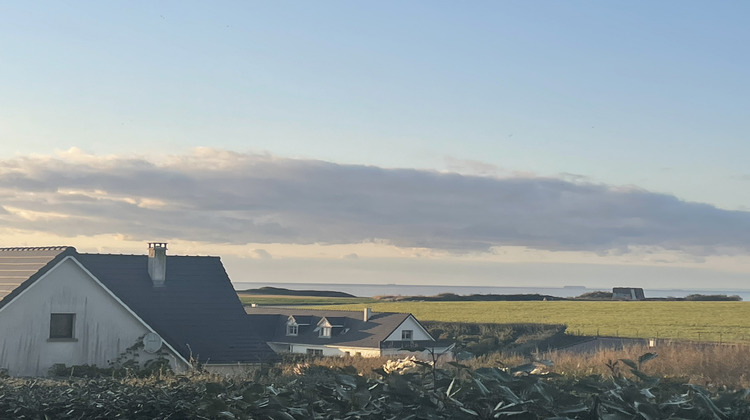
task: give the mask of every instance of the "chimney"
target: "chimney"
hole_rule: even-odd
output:
[[[166,269],[166,257],[167,243],[151,242],[147,245],[149,246],[148,259],[148,271],[153,283],[154,287],[165,287]]]
[[[372,315],[372,309],[368,307],[369,308],[365,308],[363,312],[363,321],[367,323]]]

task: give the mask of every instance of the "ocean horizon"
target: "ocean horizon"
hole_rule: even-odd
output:
[[[454,293],[460,295],[483,294],[539,294],[560,297],[575,297],[588,292],[599,291],[611,291],[613,288],[594,288],[579,286],[546,287],[482,286],[423,285],[385,284],[350,284],[328,283],[280,283],[258,282],[234,282],[233,286],[237,291],[265,287],[276,287],[294,290],[319,290],[345,292],[360,297],[368,297],[388,295],[403,296],[430,296],[445,293]],[[693,294],[716,295],[739,295],[744,302],[750,300],[750,289],[657,289],[643,288],[646,298],[684,297]]]

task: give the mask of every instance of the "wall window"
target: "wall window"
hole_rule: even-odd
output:
[[[413,331],[411,330],[402,330],[402,340],[412,340],[413,338]]]
[[[294,324],[291,324],[287,325],[287,335],[290,336],[297,336],[298,334],[298,325]]]
[[[52,313],[50,319],[50,332],[49,339],[73,339],[74,337],[75,314],[67,313]]]
[[[319,336],[322,337],[331,337],[331,327],[321,327],[320,329]]]
[[[323,354],[323,350],[321,349],[313,349],[309,348],[306,350],[306,354],[310,356],[322,356]]]

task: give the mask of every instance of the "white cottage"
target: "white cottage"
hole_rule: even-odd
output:
[[[423,358],[431,358],[430,352],[445,359],[451,359],[454,343],[435,340],[424,327],[411,313],[374,313],[369,308],[362,311],[314,310],[291,308],[245,307],[253,324],[265,326],[260,332],[270,347],[277,353],[293,353],[326,356],[351,356],[374,357],[413,354],[412,349],[420,349]]]
[[[186,370],[195,362],[217,370],[244,364],[273,360],[274,354],[254,331],[218,257],[166,256],[166,243],[150,243],[148,255],[84,254],[70,247],[0,248],[0,368],[15,376],[45,376],[54,364],[108,366],[134,347],[140,362],[156,357],[165,357],[175,371]]]

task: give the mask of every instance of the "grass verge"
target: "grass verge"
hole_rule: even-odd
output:
[[[626,302],[548,301],[544,302],[394,302],[386,303],[368,302],[366,306],[372,307],[375,312],[406,312],[414,314],[419,320],[430,321],[509,324],[515,323],[565,324],[569,334],[648,338],[666,338],[670,339],[721,342],[750,342],[750,302]],[[361,310],[365,305],[337,305],[335,309]]]

